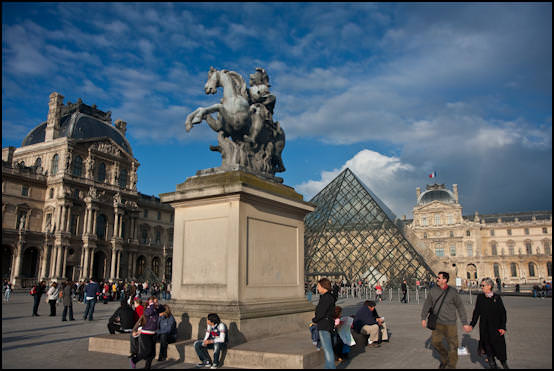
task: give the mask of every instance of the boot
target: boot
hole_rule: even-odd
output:
[[[492,369],[497,369],[499,368],[493,356],[488,356],[488,360],[489,368]]]
[[[509,369],[509,367],[507,363],[507,361],[501,361],[502,367],[505,369]]]

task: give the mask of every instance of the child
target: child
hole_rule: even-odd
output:
[[[336,339],[334,348],[334,352],[339,362],[347,358],[352,346],[356,344],[352,336],[351,331],[353,321],[353,317],[347,316],[341,317],[342,313],[342,308],[339,306],[335,306],[335,319]]]

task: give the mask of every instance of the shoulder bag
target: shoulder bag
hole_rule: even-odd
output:
[[[442,296],[442,300],[438,310],[436,314],[434,312],[434,307],[440,298],[440,297],[435,302],[431,308],[430,307],[429,314],[427,320],[426,327],[431,330],[435,330],[436,329],[437,319],[438,319],[438,315],[450,288],[449,286],[446,291],[441,295]]]

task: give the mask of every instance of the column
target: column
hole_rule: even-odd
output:
[[[87,234],[88,233],[87,229],[88,223],[88,208],[85,208],[84,216],[83,221],[83,235]]]
[[[67,209],[65,205],[62,205],[61,208],[61,218],[60,227],[60,231],[65,232],[67,231],[66,226],[66,215]]]
[[[66,232],[70,232],[71,230],[71,207],[68,206],[66,209],[67,209],[66,214],[67,214],[66,227]]]
[[[116,257],[116,249],[114,248],[112,248],[111,269],[110,270],[110,278],[115,278]]]
[[[49,276],[50,278],[54,277],[55,273],[55,263],[57,248],[57,246],[52,246],[50,255],[50,259]]]
[[[119,231],[119,214],[116,209],[116,211],[114,217],[114,223],[113,238],[115,238],[119,236],[118,229]]]
[[[67,258],[68,246],[63,246],[62,248],[63,252],[62,267],[62,277],[65,278],[66,278],[66,266]]]
[[[122,213],[119,218],[118,235],[119,238],[122,238],[122,233],[123,233],[122,229],[123,225],[123,217],[124,217]]]
[[[121,260],[122,252],[123,251],[119,250],[117,252],[117,257],[116,274],[116,278],[118,279],[120,278],[120,274]]]
[[[92,212],[93,217],[92,224],[92,231],[89,233],[94,234],[95,234],[96,230],[97,212],[97,210],[93,209]]]
[[[91,248],[89,251],[90,256],[88,269],[89,273],[89,276],[92,276],[93,274],[94,255],[94,252],[95,248]]]
[[[16,283],[20,285],[21,285],[21,282],[19,282],[19,278],[21,274],[21,259],[23,247],[23,243],[19,240],[17,244],[17,249],[15,253],[16,253],[14,266],[12,278],[12,282]]]
[[[47,269],[47,262],[49,250],[49,245],[45,244],[43,251],[44,251],[41,263],[41,269],[40,273],[39,280],[47,276],[46,267]]]
[[[82,272],[83,278],[90,278],[89,275],[89,250],[91,250],[87,247],[83,247],[84,260],[82,266]]]
[[[62,256],[62,246],[57,246],[56,251],[57,252],[56,257],[55,273],[54,277],[58,278],[61,276],[61,272]]]

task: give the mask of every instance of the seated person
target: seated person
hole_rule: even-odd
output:
[[[335,354],[338,361],[341,361],[347,359],[352,346],[356,344],[356,343],[351,333],[351,329],[353,321],[353,318],[349,316],[342,316],[342,308],[339,306],[335,306],[335,322],[336,336],[333,349]]]
[[[132,308],[128,304],[126,301],[121,301],[121,305],[117,309],[110,318],[107,326],[110,334],[115,334],[115,331],[122,332],[131,332],[132,329],[135,323],[134,316],[134,312]]]
[[[375,308],[376,304],[375,301],[368,300],[364,302],[362,306],[355,315],[353,325],[354,330],[364,335],[369,335],[368,344],[372,347],[376,347],[380,346],[380,341],[388,341],[388,336],[386,326],[384,322],[384,318],[379,317]]]
[[[216,368],[220,367],[219,357],[221,352],[225,347],[227,342],[227,329],[226,324],[222,323],[218,315],[213,313],[207,315],[207,328],[204,340],[198,340],[194,343],[194,347],[201,362],[195,366],[198,368],[207,367]],[[214,358],[213,364],[207,351],[209,349],[214,349]]]
[[[141,299],[139,298],[135,298],[134,303],[134,313],[135,311],[134,317],[135,321],[139,321],[137,320],[143,315],[144,311],[144,307]]]

